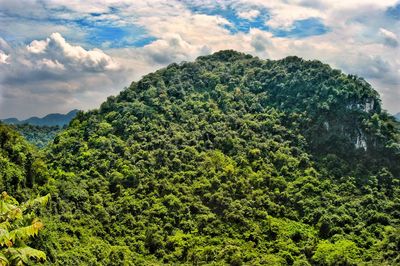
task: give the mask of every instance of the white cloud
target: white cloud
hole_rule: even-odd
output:
[[[65,66],[56,60],[52,60],[45,58],[37,62],[37,67],[38,65],[39,69],[44,69],[60,71],[65,70]]]
[[[380,28],[379,31],[380,35],[384,38],[384,43],[389,46],[393,47],[397,47],[399,44],[398,38],[396,34],[386,29],[382,28]]]
[[[258,10],[252,9],[254,10],[244,11],[238,12],[237,15],[241,18],[249,20],[253,20],[259,16],[260,15],[260,11]]]
[[[29,52],[37,54],[42,53],[44,52],[48,44],[48,41],[43,40],[39,41],[37,40],[33,40],[27,47],[27,49]]]
[[[202,54],[206,54],[210,53],[210,49],[206,46],[198,45],[193,45],[182,39],[182,37],[178,34],[172,34],[169,36],[165,36],[164,39],[156,41],[144,48],[144,55],[150,57],[148,58],[156,64],[163,65],[173,62],[178,62],[188,60],[193,60],[195,56]]]
[[[219,16],[213,16],[201,14],[194,14],[187,12],[178,15],[169,17],[161,16],[160,17],[156,16],[142,17],[138,19],[138,23],[147,29],[150,35],[156,36],[159,38],[169,38],[171,34],[180,36],[187,41],[193,44],[198,44],[201,42],[213,43],[221,41],[221,38],[229,34],[229,31],[222,26],[230,25],[229,21]]]
[[[267,25],[273,28],[281,28],[288,29],[292,27],[294,22],[298,20],[302,20],[310,18],[318,18],[322,19],[326,16],[324,13],[315,9],[311,8],[297,6],[293,8],[289,5],[279,5],[275,8],[271,9],[271,19],[267,21]]]
[[[54,33],[44,40],[35,40],[26,46],[9,46],[9,55],[3,56],[4,53],[0,52],[0,61],[8,64],[0,64],[0,75],[1,85],[0,95],[2,102],[0,109],[1,116],[18,116],[43,115],[49,112],[65,112],[70,109],[77,108],[87,109],[99,104],[109,95],[113,94],[127,84],[125,68],[109,55],[98,49],[87,50],[82,47],[68,43],[60,33]],[[88,97],[95,94],[96,98]]]
[[[54,57],[62,63],[80,69],[80,68],[92,71],[118,70],[119,66],[112,58],[99,49],[87,50],[79,46],[74,46],[66,42],[62,35],[58,33],[53,33],[45,40],[34,40],[27,47],[28,51],[34,54],[43,54],[43,56],[49,56]]]
[[[5,54],[4,52],[0,50],[0,64],[9,64],[7,61],[7,60],[9,56],[10,55]]]

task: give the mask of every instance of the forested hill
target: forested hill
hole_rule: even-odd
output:
[[[27,124],[18,124],[16,125],[10,125],[11,129],[12,128],[21,134],[27,141],[36,146],[39,148],[43,148],[50,142],[52,142],[55,137],[62,129],[61,127],[57,126],[38,126]]]
[[[27,141],[9,126],[0,123],[0,186],[1,192],[5,190],[19,200],[25,200],[37,192],[37,188],[45,184],[49,177],[48,169],[43,159],[44,159],[34,147],[30,145]]]
[[[52,205],[45,221],[46,227],[36,245],[47,253],[49,264],[62,265],[242,265],[355,265],[365,263],[373,265],[400,264],[400,195],[399,176],[400,148],[398,126],[393,117],[382,110],[379,95],[365,80],[333,69],[318,61],[307,61],[297,57],[288,57],[278,61],[264,60],[234,51],[222,51],[209,56],[199,57],[196,61],[170,65],[133,83],[116,97],[111,97],[97,110],[78,114],[65,131],[59,134],[47,150],[47,160],[52,178],[44,186],[44,191],[53,195]]]

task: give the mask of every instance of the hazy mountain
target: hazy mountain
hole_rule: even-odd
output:
[[[38,126],[61,126],[61,127],[68,124],[76,115],[76,114],[80,111],[75,109],[66,114],[61,114],[57,113],[49,114],[41,118],[37,117],[32,117],[21,121],[16,118],[12,118],[4,119],[2,121],[7,124],[26,124]]]
[[[400,112],[396,114],[395,117],[400,123]]]

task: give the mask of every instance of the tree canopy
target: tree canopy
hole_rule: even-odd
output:
[[[54,265],[319,265],[400,264],[399,236],[400,224],[400,147],[398,123],[382,109],[378,93],[362,78],[345,74],[318,61],[307,61],[297,57],[288,57],[281,60],[266,60],[233,51],[222,51],[212,55],[200,57],[193,62],[169,65],[134,82],[117,96],[111,96],[98,109],[79,113],[66,129],[58,134],[45,150],[43,169],[48,173],[29,182],[26,167],[21,170],[21,187],[53,195],[53,200],[43,219],[46,225],[35,244],[47,253],[47,263]],[[8,149],[2,146],[2,152],[13,160],[16,148]],[[10,174],[1,180],[13,180]],[[4,185],[12,187],[13,181]]]

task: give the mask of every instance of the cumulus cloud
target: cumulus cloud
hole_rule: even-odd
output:
[[[211,49],[205,45],[192,45],[186,41],[178,34],[171,34],[170,36],[166,36],[164,39],[156,41],[146,47],[143,54],[156,64],[163,65],[173,62],[177,62],[189,60],[193,60],[195,56],[207,54],[211,52]]]
[[[27,47],[28,51],[33,54],[39,54],[43,56],[49,56],[58,60],[62,64],[58,63],[57,65],[68,65],[72,68],[85,69],[85,70],[94,71],[117,70],[119,67],[117,63],[109,56],[99,49],[87,50],[79,46],[74,46],[66,42],[66,41],[60,33],[53,33],[45,40],[33,40]]]
[[[48,41],[42,40],[34,40],[27,46],[27,50],[32,53],[37,54],[43,53],[45,50],[48,44]]]
[[[35,40],[25,46],[11,46],[4,41],[3,45],[8,47],[10,55],[0,52],[1,89],[0,93],[3,100],[0,106],[0,112],[3,117],[16,115],[23,116],[30,112],[35,115],[43,115],[51,110],[65,112],[72,108],[91,108],[96,101],[98,105],[110,94],[120,89],[126,84],[125,73],[126,69],[109,55],[98,49],[87,50],[82,47],[68,43],[60,33],[54,33],[44,40]],[[90,99],[87,95],[96,95],[96,98]]]

